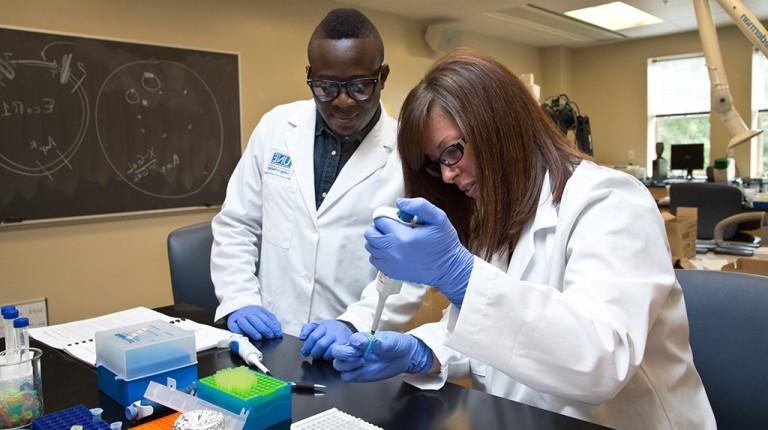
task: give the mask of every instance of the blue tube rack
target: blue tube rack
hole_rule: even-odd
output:
[[[89,409],[82,405],[72,407],[34,419],[31,426],[32,430],[68,430],[73,426],[78,425],[82,426],[83,430],[110,430],[109,424],[101,419],[95,421]]]

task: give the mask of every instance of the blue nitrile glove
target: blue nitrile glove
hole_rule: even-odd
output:
[[[320,321],[308,323],[303,326],[299,335],[299,339],[304,341],[304,345],[299,352],[304,358],[310,355],[314,358],[329,361],[333,359],[331,352],[331,347],[336,344],[345,344],[353,333],[346,324],[337,320],[322,320]]]
[[[391,278],[404,281],[429,285],[439,290],[456,306],[461,306],[473,266],[474,257],[460,242],[456,231],[443,211],[422,198],[406,199],[402,198],[397,200],[397,205],[400,210],[416,216],[421,225],[416,227],[407,226],[386,218],[377,218],[372,226],[365,231],[366,249],[371,255],[370,262],[383,273]]]
[[[280,323],[274,314],[262,306],[256,305],[250,305],[239,309],[228,316],[227,322],[227,326],[230,331],[237,334],[243,334],[254,340],[271,339],[282,337],[282,332]]]
[[[369,352],[369,335],[364,333],[356,333],[352,335],[346,345],[337,345],[332,347],[333,363],[334,368],[339,371],[344,382],[368,382],[382,380],[403,373],[427,373],[431,370],[433,362],[433,352],[424,342],[412,335],[388,331],[376,332],[373,348]]]

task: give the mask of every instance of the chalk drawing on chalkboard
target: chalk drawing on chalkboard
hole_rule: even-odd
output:
[[[125,93],[125,99],[127,103],[132,104],[136,104],[140,102],[140,97],[138,93],[135,89],[131,88],[132,89],[128,89]]]
[[[190,196],[202,190],[217,170],[224,148],[223,124],[221,111],[209,86],[197,73],[180,63],[168,61],[135,61],[120,66],[105,79],[96,98],[95,117],[97,140],[110,166],[121,179],[140,192],[160,198],[180,198]],[[200,156],[203,151],[214,152]]]
[[[161,88],[161,83],[159,79],[151,72],[144,72],[141,79],[142,87],[149,91],[157,91]]]
[[[46,59],[47,45],[40,53],[42,60],[32,59],[15,59],[11,53],[2,53],[0,60],[0,136],[18,136],[17,141],[0,146],[0,167],[24,176],[45,176],[53,181],[55,172],[64,167],[72,169],[70,161],[80,147],[86,134],[90,118],[89,102],[85,90],[81,85],[87,74],[84,65],[78,62],[74,69],[71,54],[61,56],[61,62]],[[57,126],[56,116],[68,118],[76,127],[64,130]],[[22,83],[32,81],[37,84],[32,88]],[[14,81],[18,81],[20,85],[14,85]]]

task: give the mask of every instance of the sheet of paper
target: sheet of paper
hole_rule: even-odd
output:
[[[108,330],[120,327],[159,319],[167,322],[173,318],[153,310],[143,307],[134,308],[98,317],[45,327],[33,328],[29,330],[30,336],[37,340],[57,349],[62,349],[68,345],[83,341],[92,340],[96,331]]]
[[[62,349],[71,355],[91,365],[91,366],[95,366],[96,360],[95,341],[89,340],[87,341],[79,342],[66,346]]]
[[[92,365],[96,363],[94,336],[96,331],[108,330],[130,325],[156,320],[170,322],[195,333],[196,351],[201,351],[215,347],[218,341],[229,338],[232,334],[228,331],[180,318],[174,318],[144,307],[138,307],[94,318],[46,327],[33,328],[29,330],[30,336],[35,339],[52,347],[64,350],[79,359]]]

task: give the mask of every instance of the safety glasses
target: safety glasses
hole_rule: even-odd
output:
[[[441,169],[441,164],[448,167],[453,166],[460,162],[463,157],[466,143],[462,137],[455,143],[443,149],[440,154],[437,161],[433,162],[428,162],[424,169],[432,176],[439,178],[442,176]]]
[[[321,79],[313,79],[309,78],[311,71],[310,67],[307,67],[307,83],[316,98],[322,102],[329,102],[335,100],[339,95],[343,87],[345,89],[349,97],[356,101],[361,102],[368,100],[373,94],[377,84],[380,80],[381,66],[380,66],[375,77],[358,78],[346,81],[340,81]]]

